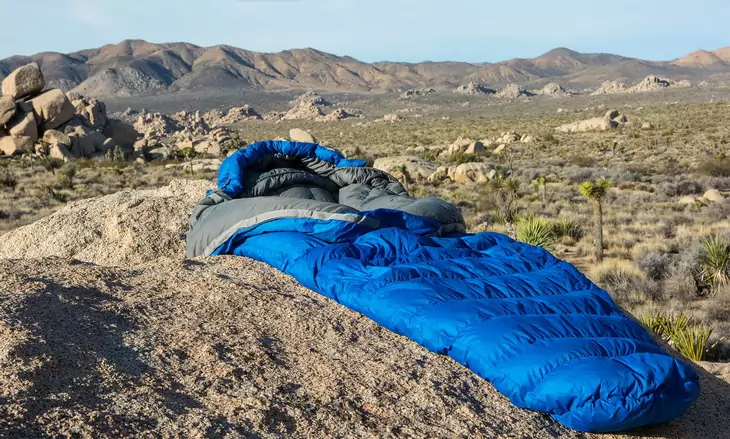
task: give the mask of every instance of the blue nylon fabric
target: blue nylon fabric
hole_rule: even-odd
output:
[[[437,226],[430,220],[395,211],[379,210],[362,213],[381,222],[378,230],[341,221],[292,218],[276,219],[240,231],[215,251],[214,255],[233,254],[261,260],[296,278],[303,285],[365,315],[390,330],[407,337],[436,353],[448,355],[491,383],[518,407],[547,413],[568,428],[590,432],[615,432],[671,420],[681,415],[699,395],[699,377],[692,367],[659,348],[648,332],[616,306],[607,293],[592,283],[571,264],[558,260],[548,252],[495,233],[441,237],[430,236]]]
[[[608,295],[567,262],[559,260],[542,248],[530,246],[496,233],[456,234],[443,237],[432,236],[439,228],[437,221],[386,209],[359,213],[379,223],[377,229],[344,221],[303,218],[285,218],[268,221],[240,230],[214,251],[213,255],[233,254],[258,259],[296,278],[302,285],[363,314],[392,331],[410,338],[433,352],[448,355],[494,385],[518,407],[550,414],[555,420],[572,429],[590,432],[616,432],[669,421],[683,414],[700,394],[699,377],[693,367],[665,352],[639,324],[624,314]],[[232,197],[242,194],[244,169],[263,155],[279,153],[319,158],[338,166],[364,166],[364,162],[345,160],[339,153],[314,144],[272,141],[256,143],[226,159],[219,172],[219,188]]]
[[[303,157],[316,158],[331,163],[337,167],[364,167],[367,163],[362,160],[353,160],[344,158],[339,152],[311,143],[269,140],[255,143],[236,152],[224,160],[219,170],[218,179],[218,188],[232,198],[238,197],[243,191],[243,175],[248,166],[262,157],[267,155],[282,154]]]

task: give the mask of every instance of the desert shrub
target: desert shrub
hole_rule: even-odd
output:
[[[585,230],[582,224],[574,220],[566,219],[562,219],[554,222],[552,225],[553,232],[557,239],[561,239],[565,237],[569,237],[575,241],[579,241],[585,236]]]
[[[720,288],[730,284],[730,240],[722,236],[715,236],[707,237],[701,242],[700,265],[701,278],[704,284],[708,286],[711,292],[715,292]]]
[[[56,177],[57,182],[61,187],[70,189],[74,189],[74,179],[76,175],[76,167],[73,165],[67,165],[62,167]]]
[[[594,281],[600,285],[609,288],[622,284],[635,282],[644,278],[644,274],[638,269],[629,263],[614,261],[610,261],[596,265],[591,272],[591,276]]]
[[[672,314],[660,313],[653,314],[640,317],[640,321],[658,336],[666,341],[675,348],[683,355],[689,359],[695,361],[702,361],[710,348],[709,341],[714,329],[713,327],[706,325],[698,324],[683,313]]]
[[[730,157],[724,157],[720,158],[716,157],[712,157],[706,159],[698,165],[697,171],[703,174],[711,176],[720,177],[730,177]]]
[[[518,240],[534,246],[538,246],[549,249],[556,243],[556,237],[553,230],[553,225],[547,220],[543,218],[530,216],[521,218],[518,222],[516,232]]]
[[[717,203],[711,205],[704,209],[704,215],[705,219],[711,222],[717,222],[727,220],[730,216],[730,203]]]
[[[455,153],[448,157],[447,162],[451,164],[456,165],[473,162],[479,162],[479,158],[476,155],[472,154],[459,153]]]
[[[691,272],[674,269],[669,274],[664,280],[663,283],[664,293],[667,298],[680,300],[684,302],[695,300],[699,297],[699,289],[694,274]]]
[[[586,156],[580,155],[574,155],[568,158],[568,162],[572,165],[579,166],[577,167],[587,168],[595,166],[596,162],[594,158]]]
[[[59,159],[53,158],[49,156],[46,156],[41,159],[41,164],[44,169],[55,174],[55,171],[63,166],[63,161]]]
[[[625,261],[609,261],[597,265],[591,270],[590,275],[591,279],[604,289],[607,290],[616,302],[624,306],[632,306],[644,303],[649,300],[653,299],[658,290],[653,282],[645,282],[646,278],[643,272],[631,264]]]
[[[668,254],[661,252],[647,252],[637,260],[634,262],[636,266],[646,273],[647,277],[653,280],[663,280],[668,274],[672,259]]]
[[[0,187],[5,188],[15,188],[18,183],[16,176],[7,168],[3,171],[3,175],[0,179]]]

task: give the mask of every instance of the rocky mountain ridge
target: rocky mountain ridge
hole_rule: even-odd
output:
[[[66,54],[46,52],[30,56],[15,56],[0,60],[0,80],[18,67],[33,62],[39,64],[50,88],[58,88],[94,97],[124,96],[185,90],[243,88],[273,90],[310,88],[325,91],[385,92],[431,87],[452,89],[472,82],[500,88],[511,83],[541,87],[551,82],[558,82],[572,88],[595,87],[606,81],[635,82],[649,75],[656,75],[675,80],[722,82],[730,78],[730,47],[715,52],[699,51],[670,62],[653,62],[609,54],[585,54],[562,48],[555,49],[533,59],[515,59],[496,63],[434,62],[413,63],[395,62],[366,63],[348,56],[339,56],[308,48],[288,50],[276,53],[260,53],[225,45],[202,47],[187,43],[156,44],[140,40],[127,40],[120,43]]]

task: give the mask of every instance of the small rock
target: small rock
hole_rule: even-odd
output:
[[[165,160],[169,159],[170,155],[170,151],[167,147],[163,146],[158,146],[153,148],[149,148],[146,152],[147,157],[152,160]]]
[[[72,160],[76,158],[69,151],[65,145],[58,143],[50,145],[49,153],[50,157],[64,161],[64,162]]]
[[[477,141],[470,144],[464,152],[465,154],[474,155],[481,155],[486,154],[486,151],[484,146],[481,142]]]
[[[455,183],[479,183],[489,181],[490,175],[493,176],[492,169],[489,165],[482,163],[464,163],[449,169],[449,176]]]
[[[645,122],[641,125],[641,129],[644,130],[651,130],[655,127],[649,122]]]
[[[414,179],[420,177],[426,179],[432,174],[434,173],[437,168],[435,164],[417,156],[396,156],[394,157],[389,157],[379,158],[374,162],[373,167],[374,168],[382,170],[391,174],[395,174],[400,172],[400,169],[405,168],[409,176]]]
[[[59,144],[67,147],[71,146],[71,141],[68,135],[60,131],[54,130],[47,130],[43,136],[43,141],[51,145],[55,145]]]
[[[290,129],[289,136],[292,141],[306,143],[317,143],[316,138],[306,131],[298,128]]]
[[[10,156],[21,154],[27,151],[32,151],[34,143],[30,137],[5,136],[5,137],[0,138],[0,153]]]
[[[725,199],[723,195],[716,189],[709,189],[709,190],[705,192],[702,198],[707,201],[711,203],[714,203],[721,204],[725,202]]]

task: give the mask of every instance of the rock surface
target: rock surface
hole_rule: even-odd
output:
[[[6,136],[0,138],[0,154],[9,156],[18,155],[28,151],[31,151],[33,147],[33,140],[28,137]]]
[[[437,165],[417,156],[397,156],[393,157],[377,158],[373,164],[373,168],[382,170],[391,174],[401,174],[404,166],[411,180],[419,178],[426,179],[436,170]]]
[[[39,66],[35,63],[30,63],[15,70],[6,77],[2,82],[2,95],[11,97],[15,99],[21,98],[42,91],[45,86],[45,82]]]
[[[491,94],[495,94],[496,91],[484,85],[473,82],[469,82],[468,84],[459,86],[454,92],[460,94],[470,96],[484,95]]]
[[[8,123],[16,113],[16,107],[15,100],[10,96],[0,96],[0,127]]]
[[[151,191],[127,191],[97,199],[78,201],[43,220],[4,235],[0,248],[0,261],[0,392],[0,437],[153,437],[310,438],[329,437],[392,438],[458,437],[604,439],[721,438],[730,406],[730,386],[719,378],[728,375],[722,365],[702,364],[702,396],[686,415],[671,423],[622,434],[590,435],[566,429],[542,414],[517,409],[488,383],[444,356],[436,355],[388,331],[368,319],[298,285],[293,279],[266,265],[241,257],[219,257],[184,261],[181,234],[185,229],[189,210],[212,184],[201,181],[175,181],[168,187]],[[20,257],[46,257],[36,261]],[[93,263],[58,258],[54,255]]]
[[[293,141],[297,142],[310,143],[317,143],[316,138],[306,131],[298,128],[295,128],[290,130],[289,134],[289,138]]]
[[[521,97],[529,97],[534,95],[525,89],[521,86],[517,84],[510,84],[502,90],[498,94],[497,92],[497,97],[508,99],[517,99]]]
[[[52,89],[38,96],[30,101],[36,114],[39,119],[39,123],[43,130],[48,129],[54,129],[67,122],[76,115],[76,109],[72,104],[63,91],[56,89]]]

